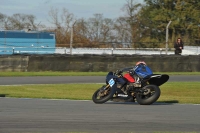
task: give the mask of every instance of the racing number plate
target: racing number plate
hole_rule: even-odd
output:
[[[111,87],[115,84],[115,81],[112,79],[110,79],[109,82],[108,82]]]

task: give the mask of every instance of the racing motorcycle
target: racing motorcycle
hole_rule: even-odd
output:
[[[101,104],[107,102],[108,100],[112,100],[118,98],[123,99],[126,101],[135,101],[136,100],[138,104],[143,105],[148,105],[152,104],[157,101],[160,96],[161,92],[159,87],[163,84],[168,81],[169,77],[168,75],[164,74],[154,74],[148,66],[144,64],[140,64],[135,67],[134,68],[129,70],[124,74],[123,71],[118,70],[115,72],[109,72],[106,77],[106,85],[103,85],[102,87],[95,91],[92,97],[93,102],[97,104]]]

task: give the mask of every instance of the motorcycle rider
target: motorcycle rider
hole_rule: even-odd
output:
[[[140,77],[137,73],[136,70],[139,66],[146,66],[146,63],[143,61],[139,61],[135,63],[137,64],[133,67],[124,68],[120,70],[117,70],[118,75],[119,74],[124,72],[128,72],[133,76],[135,80],[135,84],[138,84],[136,85],[141,86]]]
[[[146,66],[146,63],[143,61],[139,61],[137,62],[136,62],[135,66],[124,68],[116,71],[116,74],[119,75],[120,75],[124,72],[128,72],[134,79],[134,87],[141,87],[141,80],[139,76],[136,72],[139,67],[142,66]],[[129,88],[125,88],[122,86],[126,83],[124,81],[124,84],[122,79],[121,84],[122,82],[121,86],[120,84],[118,88],[122,88],[120,89],[125,93],[123,94],[128,94],[128,90],[127,89]],[[135,95],[133,96],[128,96],[126,101],[131,102],[135,102],[135,97],[136,99]]]

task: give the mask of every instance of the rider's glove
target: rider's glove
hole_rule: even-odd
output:
[[[117,70],[116,73],[118,75],[124,72],[121,70]]]
[[[134,76],[135,72],[134,70],[130,70],[129,72],[132,76],[133,74]]]

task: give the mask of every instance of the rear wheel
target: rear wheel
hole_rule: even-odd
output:
[[[103,86],[100,88],[93,94],[92,99],[94,103],[101,104],[106,102],[111,99],[114,94],[114,89],[113,89],[109,86],[105,89],[103,89],[107,86]]]
[[[142,91],[136,94],[136,98],[137,102],[141,105],[149,105],[157,101],[157,100],[160,96],[161,92],[160,93],[160,88],[158,86],[154,85],[148,85],[144,87],[140,90]]]

